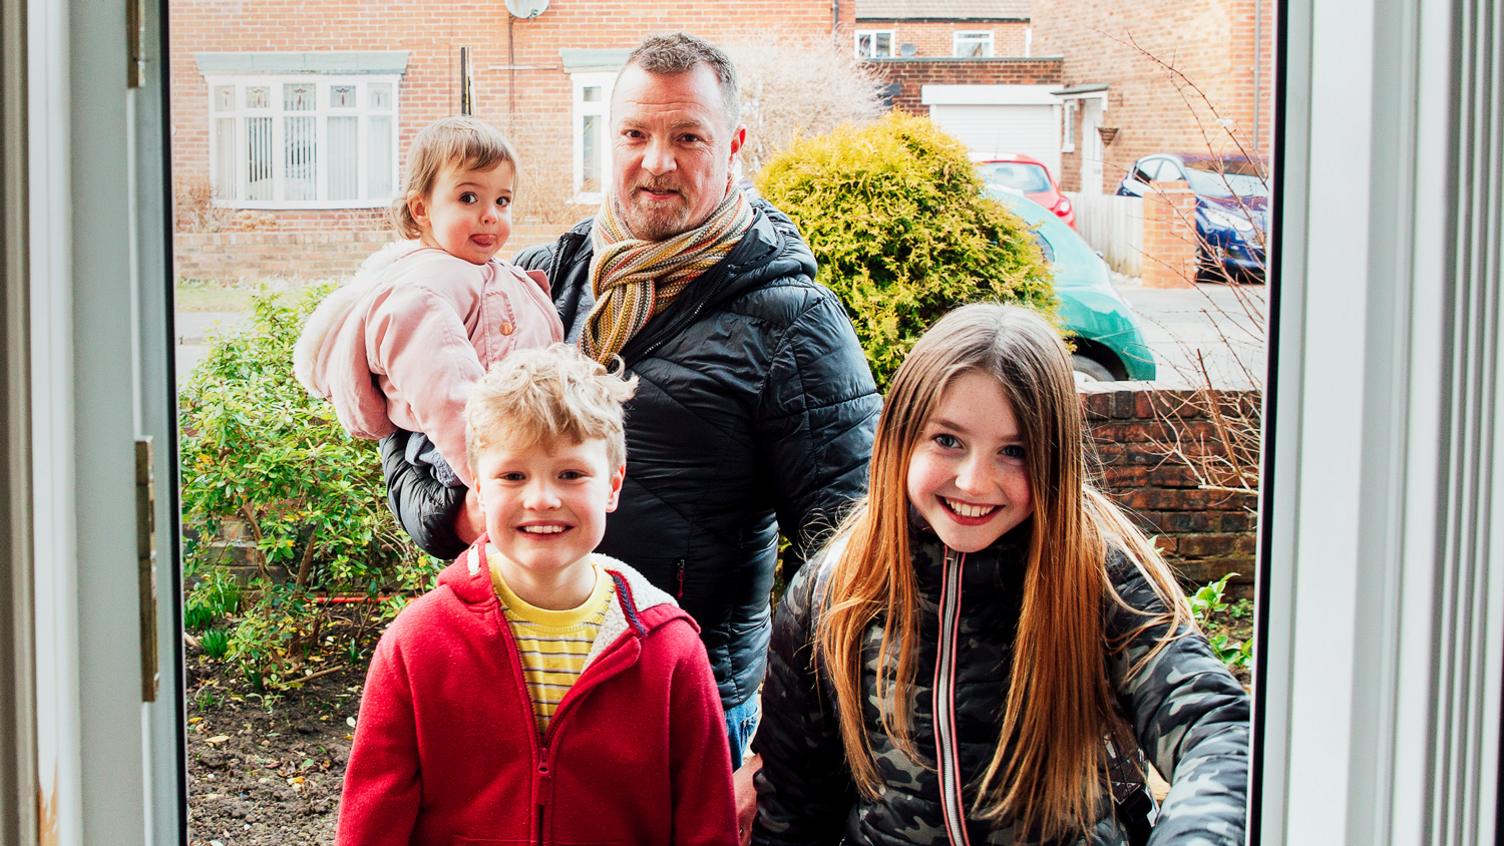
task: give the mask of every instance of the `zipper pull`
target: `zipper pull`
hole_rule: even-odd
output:
[[[677,586],[675,600],[682,600],[684,596],[685,584],[685,575],[686,567],[684,559],[678,559],[676,563],[676,582]]]

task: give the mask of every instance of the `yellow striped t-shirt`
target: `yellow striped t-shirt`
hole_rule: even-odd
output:
[[[545,732],[559,704],[581,673],[614,593],[614,584],[607,574],[592,562],[596,580],[591,595],[577,608],[562,610],[541,609],[522,600],[506,584],[496,563],[501,553],[488,550],[492,583],[516,641],[539,732]]]

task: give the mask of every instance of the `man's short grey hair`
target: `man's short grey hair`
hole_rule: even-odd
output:
[[[698,64],[705,63],[715,73],[720,87],[729,127],[734,130],[739,124],[739,87],[737,74],[734,64],[725,52],[710,42],[684,32],[649,36],[628,57],[626,67],[637,66],[648,72],[659,74],[676,74],[690,71]]]

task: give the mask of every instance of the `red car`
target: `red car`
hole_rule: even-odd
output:
[[[988,187],[1000,187],[1020,192],[1052,212],[1068,225],[1075,228],[1075,212],[1070,200],[1060,191],[1058,185],[1043,163],[1027,155],[1007,153],[975,163],[979,175]]]

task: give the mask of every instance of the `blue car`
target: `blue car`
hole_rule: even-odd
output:
[[[1131,309],[1112,286],[1106,262],[1076,232],[1053,213],[1018,192],[999,187],[985,188],[985,195],[1001,203],[1030,227],[1053,271],[1055,292],[1060,303],[1059,317],[1075,348],[1071,361],[1079,381],[1153,380],[1156,375],[1155,362]]]
[[[1121,181],[1116,194],[1142,198],[1149,189],[1149,181],[1185,181],[1196,198],[1196,224],[1198,240],[1198,275],[1204,278],[1259,282],[1265,279],[1265,234],[1267,230],[1269,206],[1268,184],[1253,163],[1242,157],[1216,159],[1205,156],[1155,154],[1139,159]]]

